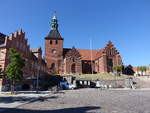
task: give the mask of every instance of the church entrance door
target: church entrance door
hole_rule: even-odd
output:
[[[72,73],[76,73],[76,66],[74,62],[71,67],[71,71]]]
[[[113,68],[112,70],[113,66],[113,60],[112,59],[108,59],[108,72],[113,72]]]

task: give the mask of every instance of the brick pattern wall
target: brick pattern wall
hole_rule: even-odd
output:
[[[61,66],[62,68],[63,56],[63,40],[51,39],[45,39],[45,55],[44,57],[47,63],[47,67],[48,71],[50,70],[54,71],[58,73],[62,71],[62,70]]]
[[[104,51],[100,53],[102,54],[99,54],[95,60],[94,59],[92,64],[91,65],[91,60],[84,60],[83,57],[84,58],[83,53],[82,55],[75,49],[69,50],[64,57],[64,61],[63,65],[64,69],[63,73],[72,73],[72,72],[71,68],[74,63],[77,67],[78,66],[78,70],[76,70],[76,73],[81,73],[81,72],[85,74],[89,74],[92,73],[92,69],[93,67],[93,72],[100,73],[102,73],[113,72],[113,71],[112,67],[118,65],[122,65],[122,61],[121,57],[119,53],[114,46],[110,43],[102,50]],[[79,57],[82,58],[83,59],[77,59],[79,60],[73,62],[73,58],[74,59],[80,58]],[[77,58],[76,54],[78,54],[78,56]],[[81,67],[82,71],[80,70],[79,70]],[[90,56],[90,53],[89,54]]]
[[[92,73],[92,66],[92,62],[88,60],[82,60],[82,71],[84,74],[88,74]],[[94,62],[93,63],[94,65]],[[94,69],[94,66],[93,68]],[[94,71],[94,70],[93,70],[93,71]]]
[[[74,49],[70,50],[65,56],[64,63],[64,74],[75,73],[81,74],[82,72],[82,64],[81,57],[79,53],[76,49]]]

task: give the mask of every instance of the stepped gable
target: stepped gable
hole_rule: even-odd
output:
[[[104,52],[106,52],[111,49],[113,48],[114,50],[115,55],[116,54],[120,54],[112,42],[113,41],[109,41],[103,49],[104,49]]]
[[[2,33],[0,33],[0,37],[6,37],[6,35]]]
[[[0,33],[0,45],[5,43],[5,39],[6,35],[2,33]]]

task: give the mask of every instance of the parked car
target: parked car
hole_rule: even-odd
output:
[[[60,82],[59,85],[61,88],[66,89],[75,89],[76,87],[76,86],[67,82]]]

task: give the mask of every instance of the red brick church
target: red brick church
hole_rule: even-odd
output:
[[[51,21],[51,29],[48,35],[48,36],[45,37],[45,53],[44,57],[46,61],[48,69],[48,71],[53,72],[55,72],[63,74],[69,74],[73,73],[80,74],[96,73],[106,73],[113,72],[112,67],[118,65],[122,65],[122,61],[121,57],[119,53],[114,46],[110,40],[108,43],[105,47],[99,50],[97,50],[91,49],[93,50],[87,49],[78,49],[74,47],[70,48],[63,48],[63,43],[64,39],[60,34],[58,28],[58,21],[55,15],[54,15]]]

